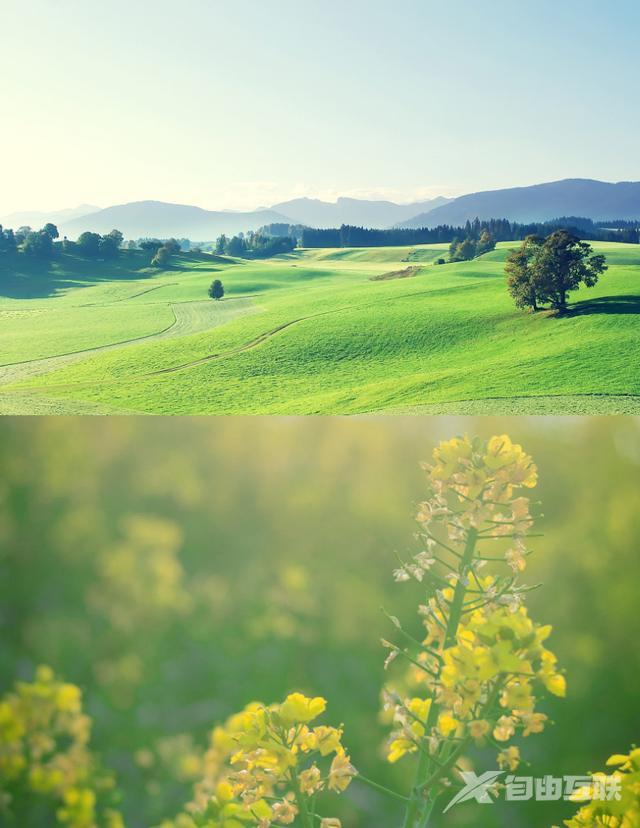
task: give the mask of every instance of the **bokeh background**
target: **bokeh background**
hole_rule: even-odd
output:
[[[385,728],[378,722],[378,696],[384,677],[379,637],[390,633],[380,606],[402,617],[412,618],[421,595],[419,586],[393,583],[394,552],[413,546],[415,504],[425,495],[420,460],[428,458],[436,440],[464,432],[485,435],[507,432],[530,452],[540,467],[538,538],[526,581],[545,583],[529,599],[534,618],[555,625],[551,645],[568,671],[568,697],[546,706],[556,725],[523,742],[532,775],[577,774],[599,769],[609,754],[623,751],[639,736],[640,616],[640,421],[629,418],[382,418],[108,418],[6,418],[0,422],[0,691],[5,692],[16,678],[31,679],[36,664],[45,663],[83,688],[85,704],[94,721],[93,745],[117,775],[128,826],[148,828],[175,814],[188,799],[212,725],[250,700],[276,701],[293,688],[326,696],[331,721],[343,723],[353,762],[366,774],[394,786],[409,785],[411,763],[388,767],[380,757]],[[461,805],[436,821],[437,826],[551,826],[575,810],[566,803],[501,803],[491,806]],[[399,822],[396,805],[355,782],[342,800],[340,814],[347,828],[394,828]],[[495,768],[494,751],[475,755],[478,770]]]

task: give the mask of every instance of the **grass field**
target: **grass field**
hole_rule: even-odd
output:
[[[505,289],[503,265],[510,243],[472,262],[435,266],[445,246],[300,251],[260,263],[198,254],[180,254],[164,272],[147,267],[147,254],[123,255],[114,265],[59,254],[46,271],[24,256],[7,258],[0,264],[0,413],[306,414],[409,413],[533,414],[543,413],[640,413],[640,246],[597,243],[593,247],[607,256],[609,269],[596,288],[575,293],[570,313],[562,318],[516,311]],[[222,279],[227,295],[220,303],[207,299],[206,291],[213,277]]]

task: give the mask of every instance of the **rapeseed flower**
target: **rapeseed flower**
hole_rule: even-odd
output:
[[[255,825],[259,828],[291,824],[300,821],[303,826],[311,825],[310,802],[320,790],[343,793],[357,774],[342,743],[342,728],[319,724],[314,726],[315,721],[326,709],[326,699],[296,692],[288,695],[280,704],[267,705],[252,703],[212,731],[210,748],[204,758],[205,776],[196,786],[194,800],[187,808],[196,818],[196,824],[212,828],[232,828]],[[182,828],[177,819],[165,827]]]
[[[0,807],[11,817],[15,805],[22,808],[27,802],[53,801],[56,823],[67,828],[124,828],[121,815],[109,806],[113,788],[113,778],[100,769],[96,758],[89,748],[91,721],[82,711],[82,694],[80,688],[72,684],[59,681],[50,667],[42,666],[37,669],[33,682],[17,682],[13,690],[0,699]]]
[[[565,696],[566,682],[553,653],[545,646],[552,627],[534,623],[523,604],[530,587],[519,582],[530,552],[526,541],[533,525],[529,499],[522,491],[536,487],[538,472],[532,458],[506,435],[496,435],[485,442],[464,436],[445,441],[434,449],[432,463],[423,464],[428,479],[429,496],[419,505],[416,517],[419,527],[418,539],[423,547],[394,569],[393,576],[397,583],[418,582],[425,593],[417,611],[425,632],[418,639],[406,632],[397,618],[389,616],[403,642],[383,641],[389,652],[385,667],[398,658],[406,661],[407,670],[385,693],[385,715],[392,724],[386,758],[393,763],[411,755],[417,758],[416,785],[411,794],[406,825],[424,824],[424,814],[430,803],[452,780],[470,745],[492,742],[501,744],[496,760],[503,769],[516,770],[521,756],[514,739],[543,731],[547,716],[535,709],[544,693]]]

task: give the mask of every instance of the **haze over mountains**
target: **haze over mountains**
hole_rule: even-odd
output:
[[[22,225],[41,227],[47,220],[55,223],[62,234],[74,239],[86,229],[105,234],[116,227],[128,238],[153,237],[189,238],[195,241],[211,241],[221,234],[231,235],[257,229],[270,223],[299,224],[320,228],[348,224],[372,228],[436,226],[440,224],[461,225],[474,219],[504,218],[520,222],[546,221],[564,216],[580,216],[596,220],[617,219],[640,219],[640,182],[610,183],[587,179],[566,179],[537,185],[480,192],[449,199],[442,197],[409,204],[397,204],[387,201],[340,198],[334,203],[308,198],[300,198],[275,204],[270,208],[244,212],[206,210],[199,207],[155,201],[134,202],[101,209],[88,205],[64,211],[15,213],[0,219],[2,225],[16,229]]]
[[[480,192],[461,196],[444,205],[400,223],[404,227],[436,226],[440,224],[463,225],[467,220],[497,218],[504,218],[521,223],[544,221],[566,216],[579,216],[595,220],[618,219],[640,219],[640,182],[628,182],[610,183],[587,179],[567,179],[559,181],[530,186]]]
[[[338,227],[344,224],[362,226],[373,228],[387,228],[420,214],[425,214],[434,209],[451,201],[451,199],[439,197],[421,202],[406,204],[398,204],[388,201],[375,201],[341,197],[334,203],[308,198],[301,198],[276,204],[271,208],[278,212],[292,218],[295,222],[318,228]]]
[[[73,239],[86,230],[105,234],[114,228],[120,229],[127,238],[154,237],[164,238],[168,237],[185,238],[201,241],[212,240],[221,234],[234,234],[242,231],[255,230],[268,223],[279,222],[289,223],[290,219],[274,210],[268,209],[246,212],[209,211],[199,207],[154,201],[140,201],[106,208],[61,224],[59,231]]]
[[[50,221],[58,226],[73,220],[99,211],[100,207],[94,205],[82,204],[77,207],[54,211],[33,211],[15,212],[0,219],[0,223],[4,226],[16,229],[22,226],[29,226],[33,228],[38,228]]]

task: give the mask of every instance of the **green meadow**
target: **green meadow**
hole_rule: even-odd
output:
[[[572,293],[570,313],[562,317],[517,311],[505,288],[504,259],[515,243],[503,243],[492,252],[470,262],[438,265],[435,260],[446,255],[445,246],[304,250],[262,262],[191,253],[175,256],[167,270],[150,268],[146,252],[123,253],[116,262],[93,262],[59,252],[47,266],[22,255],[4,257],[0,267],[0,413],[301,414],[428,413],[493,414],[579,413],[640,413],[640,246],[594,242],[593,249],[606,255],[609,269],[595,288]],[[223,281],[226,296],[219,303],[207,298],[208,287],[214,277]]]

